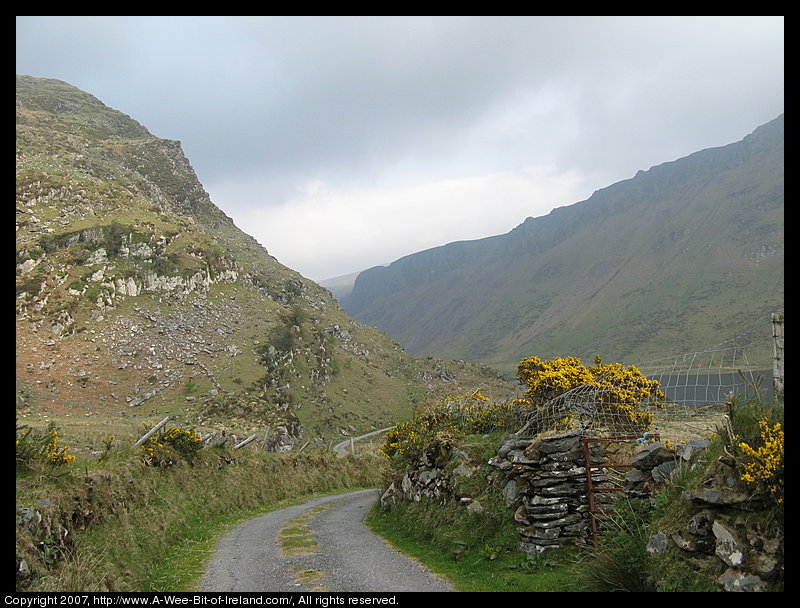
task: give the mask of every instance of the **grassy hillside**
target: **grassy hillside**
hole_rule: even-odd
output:
[[[189,461],[181,456],[159,463],[146,457],[146,449],[131,446],[132,435],[118,436],[100,456],[82,456],[72,463],[55,465],[40,458],[21,460],[19,445],[17,462],[16,591],[102,592],[195,591],[218,538],[237,523],[267,511],[287,506],[308,497],[379,485],[383,462],[376,456],[335,456],[331,450],[307,449],[300,453],[280,454],[248,449],[233,450],[230,446],[205,447]],[[30,434],[24,443],[34,442]]]
[[[486,390],[513,391],[495,372],[478,366],[412,358],[381,332],[353,321],[343,312],[330,292],[281,264],[212,203],[177,142],[158,138],[130,117],[108,107],[89,94],[56,80],[17,76],[16,325],[18,418],[41,427],[53,421],[88,445],[108,427],[123,428],[169,414],[199,428],[243,436],[256,432],[283,438],[285,449],[306,441],[321,443],[387,426],[408,415],[413,404],[430,391],[482,386]]]
[[[530,218],[507,234],[475,241],[454,243],[402,258],[388,266],[361,272],[351,294],[341,300],[346,311],[357,319],[382,329],[414,354],[481,361],[508,371],[527,354],[549,357],[568,355],[591,359],[596,353],[610,359],[636,362],[705,348],[732,337],[734,330],[783,309],[784,162],[782,116],[737,143],[708,150],[640,172],[635,177],[600,190],[586,201],[556,209],[544,217]]]

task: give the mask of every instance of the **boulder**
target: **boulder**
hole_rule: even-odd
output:
[[[739,571],[733,568],[730,568],[716,580],[727,592],[742,592],[746,591],[753,592],[763,591],[765,587],[763,580],[760,577]]]
[[[704,450],[710,446],[711,442],[707,440],[691,440],[681,445],[676,449],[676,454],[679,459],[683,461],[688,462],[694,459],[698,453]]]
[[[397,503],[398,499],[397,492],[394,483],[391,483],[384,493],[382,495],[380,499],[380,503],[383,509],[390,509]]]
[[[652,469],[661,464],[667,461],[673,460],[677,457],[675,451],[659,442],[646,444],[638,451],[634,455],[631,461],[631,465],[636,468],[642,470]]]
[[[750,500],[750,495],[743,491],[718,489],[714,488],[699,488],[695,490],[689,491],[684,494],[686,498],[698,504],[705,506],[727,506],[746,503]]]
[[[647,552],[650,554],[659,554],[665,552],[667,549],[669,540],[667,536],[664,532],[659,532],[656,534],[651,536],[648,540],[646,547]]]

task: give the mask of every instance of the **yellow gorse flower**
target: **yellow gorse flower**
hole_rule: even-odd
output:
[[[437,402],[419,407],[413,419],[399,423],[388,432],[382,450],[387,457],[399,456],[414,457],[439,433],[462,434],[485,433],[498,428],[514,428],[543,411],[542,405],[572,389],[586,384],[597,397],[593,405],[601,423],[625,431],[643,432],[653,423],[654,414],[640,409],[644,402],[660,406],[664,395],[658,388],[659,382],[647,379],[635,366],[625,367],[619,363],[603,364],[599,357],[595,359],[595,366],[590,368],[583,365],[578,357],[569,357],[546,360],[534,356],[523,359],[518,366],[517,379],[528,387],[523,397],[505,402],[494,402],[478,391],[464,395],[449,396]],[[576,422],[576,413],[564,407],[544,422],[548,429],[572,429]]]
[[[754,448],[744,442],[739,442],[739,447],[747,460],[744,464],[744,472],[740,478],[747,483],[764,487],[778,503],[783,503],[784,497],[784,482],[783,478],[784,460],[784,432],[780,423],[776,422],[771,428],[767,421],[761,420],[759,423],[762,446]]]
[[[413,419],[397,423],[395,427],[387,432],[386,439],[381,450],[388,459],[397,456],[413,458],[421,453],[422,449],[438,435],[445,434],[455,435],[462,434],[484,433],[496,428],[507,428],[519,420],[520,408],[513,402],[494,402],[479,391],[472,393],[448,396],[436,402],[419,406]]]
[[[594,397],[592,405],[599,422],[622,431],[641,432],[650,427],[654,420],[654,413],[641,410],[641,404],[648,403],[661,407],[664,396],[657,381],[648,379],[634,366],[624,366],[620,363],[604,364],[598,356],[593,367],[586,367],[579,358],[571,357],[543,360],[536,356],[523,359],[518,366],[517,379],[528,387],[522,401],[527,402],[534,412],[566,392],[584,385]],[[546,424],[561,426],[554,419]],[[565,410],[562,415],[569,417],[571,413]]]
[[[41,455],[45,457],[48,463],[58,466],[69,464],[75,461],[76,457],[72,455],[67,454],[70,448],[66,446],[58,448],[58,432],[56,428],[51,428],[49,432],[50,436],[47,442],[40,452]]]
[[[144,459],[147,464],[158,466],[172,466],[181,458],[192,461],[202,448],[202,437],[195,431],[171,425],[166,431],[155,434],[142,444],[142,448],[145,453]]]

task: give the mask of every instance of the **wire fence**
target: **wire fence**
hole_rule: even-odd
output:
[[[545,430],[580,430],[585,436],[596,437],[637,434],[644,436],[655,435],[673,443],[695,439],[706,439],[716,432],[728,413],[729,401],[715,401],[705,402],[701,405],[684,402],[651,398],[636,404],[617,400],[615,396],[628,388],[623,385],[612,390],[585,384],[570,390],[525,415],[516,434],[522,438],[531,438]]]
[[[636,377],[608,379],[598,376],[588,383],[576,386],[542,404],[534,405],[521,400],[490,405],[498,411],[492,416],[485,416],[488,425],[501,420],[521,438],[531,438],[545,430],[579,430],[588,436],[598,437],[635,432],[657,435],[674,443],[710,437],[724,421],[734,400],[758,398],[768,400],[773,398],[773,376],[781,376],[774,383],[782,393],[783,379],[783,315],[773,315],[773,320],[755,324],[742,334],[708,349],[643,363],[635,366],[648,380],[657,380],[659,393],[643,400],[630,399],[641,389],[641,379]],[[478,418],[477,411],[488,406],[467,398],[452,401],[449,405],[451,416],[465,423]],[[772,365],[764,353],[769,353],[771,340],[775,360]]]
[[[753,325],[749,330],[725,342],[705,350],[643,363],[637,366],[648,378],[658,381],[660,390],[665,394],[663,406],[652,410],[654,419],[650,431],[677,442],[709,437],[724,420],[734,400],[762,399],[771,400],[775,395],[773,387],[778,365],[768,360],[769,347],[780,348],[781,370],[783,344],[782,335],[783,315],[777,318]],[[779,347],[775,340],[775,333],[769,330],[779,322],[781,327]]]
[[[773,369],[764,354],[768,351],[772,338],[768,327],[775,321],[757,324],[741,335],[708,349],[637,364],[638,369],[649,378],[657,380],[668,401],[695,407],[724,403],[733,397],[750,398],[760,395],[765,398],[772,398],[772,383]]]

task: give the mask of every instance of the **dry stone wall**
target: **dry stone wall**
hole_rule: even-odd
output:
[[[536,554],[549,548],[577,542],[591,542],[591,531],[586,492],[587,478],[580,432],[570,432],[531,440],[511,437],[502,442],[495,455],[488,463],[493,468],[490,483],[501,483],[503,497],[519,527],[520,541],[519,550]],[[466,454],[441,442],[436,442],[425,449],[413,468],[406,473],[398,483],[392,483],[380,499],[385,509],[402,499],[414,501],[429,500],[440,503],[456,499],[473,513],[483,508],[473,497],[456,495],[452,478],[461,475],[470,476],[476,473],[476,469],[469,461]],[[592,444],[590,450],[591,464],[597,465],[605,462],[602,445]],[[593,483],[600,488],[608,484],[608,475],[600,469],[592,469]],[[451,457],[460,460],[455,467],[445,469]],[[611,499],[603,496],[601,502]]]
[[[503,498],[518,526],[519,550],[533,554],[570,544],[589,544],[593,540],[588,502],[586,464],[580,431],[531,439],[506,438],[488,462],[491,468],[486,484],[501,488]],[[656,533],[648,540],[647,551],[653,555],[676,550],[680,556],[704,571],[714,573],[717,588],[727,591],[762,591],[783,575],[783,539],[767,533],[763,525],[743,525],[742,509],[753,508],[751,496],[740,486],[734,466],[723,458],[712,465],[707,481],[682,496],[691,504],[693,513],[680,530]],[[392,483],[380,499],[385,509],[400,500],[444,502],[456,501],[473,514],[484,509],[475,497],[458,495],[458,477],[480,474],[481,463],[471,462],[466,453],[446,442],[435,442],[427,447],[413,467],[396,483]],[[628,443],[627,469],[622,486],[625,495],[635,498],[650,498],[665,488],[677,470],[698,465],[698,458],[711,443],[703,440],[690,441],[675,448],[645,438],[639,443]],[[613,460],[615,464],[623,464],[612,448],[620,444],[588,443],[593,486],[600,489],[619,485],[610,481],[609,468],[598,467]],[[621,494],[600,492],[593,495],[600,512]],[[601,516],[597,528],[604,529]]]
[[[722,572],[715,577],[716,584],[724,591],[765,591],[783,579],[783,537],[774,533],[775,526],[752,515],[764,505],[743,487],[733,459],[725,455],[709,465],[703,482],[683,494],[694,512],[679,528],[668,531],[658,531],[648,539],[647,552],[655,555],[677,550],[679,555],[704,572]],[[649,444],[640,449],[631,460],[634,467],[626,477],[626,490],[630,495],[647,496],[655,494],[666,484],[675,470],[696,465],[698,456],[711,444],[707,441],[695,439],[673,449],[659,442]]]
[[[514,511],[514,518],[520,525],[517,529],[521,537],[519,550],[529,553],[539,553],[548,548],[559,547],[569,544],[591,542],[591,528],[587,494],[587,474],[584,451],[580,432],[569,432],[547,437],[539,437],[532,440],[508,439],[501,444],[496,455],[488,463],[499,472],[503,472],[508,479],[503,491],[507,506]],[[606,460],[602,444],[592,443],[589,447],[590,465],[605,464]],[[593,483],[596,487],[609,487],[609,477],[603,469],[596,468],[591,471]],[[610,500],[610,495],[597,494],[598,500],[604,502]]]

